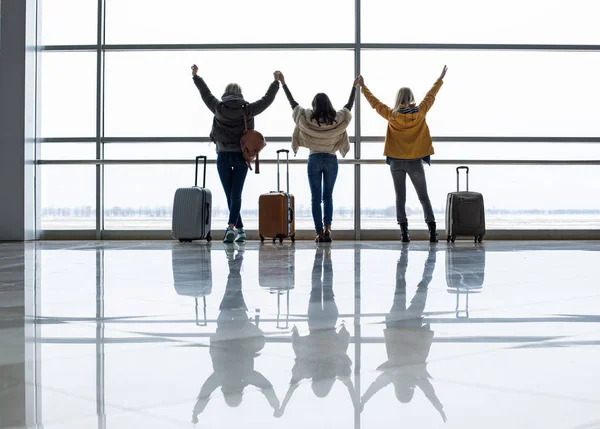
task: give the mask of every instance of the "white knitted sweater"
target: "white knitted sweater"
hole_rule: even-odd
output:
[[[293,111],[292,115],[296,126],[293,133],[292,140],[292,149],[296,155],[299,147],[305,147],[316,153],[334,153],[339,151],[343,158],[350,150],[349,138],[346,130],[352,118],[350,110],[344,108],[337,112],[335,122],[330,125],[324,124],[318,125],[315,121],[311,121],[312,109],[305,109],[300,106],[296,106]]]

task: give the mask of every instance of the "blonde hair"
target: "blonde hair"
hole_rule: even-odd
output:
[[[407,87],[403,87],[398,90],[394,111],[397,112],[404,108],[415,105],[415,101],[413,93],[411,89]]]
[[[231,83],[226,86],[225,91],[226,94],[238,94],[238,95],[242,94],[242,90],[241,86],[236,83]]]

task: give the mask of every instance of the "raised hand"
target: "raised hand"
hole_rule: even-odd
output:
[[[285,85],[285,78],[283,74],[279,70],[278,72],[278,80],[282,83],[280,84]]]
[[[273,74],[275,80],[277,81],[281,81],[282,76],[281,72],[277,70]]]
[[[195,64],[191,67],[192,73],[193,76],[197,76],[198,70],[198,66]]]
[[[445,65],[441,74],[439,78],[440,79],[444,79],[445,76],[448,69],[449,68]]]
[[[355,86],[363,86],[365,85],[363,76],[361,75],[360,75],[356,77],[355,82]]]

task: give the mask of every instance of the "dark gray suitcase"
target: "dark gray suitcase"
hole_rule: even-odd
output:
[[[195,305],[196,324],[200,326],[206,326],[206,297],[212,293],[212,274],[211,251],[211,245],[199,245],[197,249],[192,250],[187,247],[181,247],[177,246],[173,248],[172,253],[173,282],[176,293],[181,296],[194,297]],[[202,299],[203,322],[200,322],[200,316],[199,299]]]
[[[456,295],[456,318],[469,317],[469,295],[480,293],[483,287],[485,276],[485,264],[486,260],[485,249],[481,247],[474,249],[470,248],[466,249],[457,247],[449,247],[446,253],[446,275],[447,289],[448,293]],[[464,299],[465,303],[461,305],[461,295]]]
[[[180,188],[176,191],[173,204],[172,229],[172,237],[182,242],[188,242],[205,239],[210,242],[212,240],[211,229],[212,194],[206,187],[206,168],[207,160],[206,156],[198,156],[196,159],[196,166],[195,183],[193,187],[187,188]],[[204,159],[203,187],[198,187],[198,164],[200,159]]]
[[[461,166],[456,168],[457,174],[457,192],[452,192],[447,195],[446,216],[446,233],[448,242],[454,242],[458,236],[473,236],[475,242],[482,242],[484,236],[486,232],[485,225],[485,210],[483,197],[481,193],[473,192],[469,192],[469,168],[465,166]],[[467,186],[467,190],[461,192],[459,185],[459,171],[465,168],[467,176],[466,180]]]

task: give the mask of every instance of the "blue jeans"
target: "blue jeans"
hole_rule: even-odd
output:
[[[332,195],[338,172],[338,162],[336,156],[325,153],[317,153],[309,155],[308,164],[308,176],[312,199],[311,203],[312,207],[312,214],[315,226],[316,232],[322,232],[324,225],[331,225],[333,213],[333,202]],[[324,210],[324,218],[322,215],[321,202],[323,202]]]
[[[240,214],[241,208],[243,186],[248,172],[248,167],[244,158],[241,152],[219,152],[217,155],[217,169],[224,190],[226,195],[228,207],[230,212],[228,223],[233,225],[238,229],[243,228],[243,222]]]

